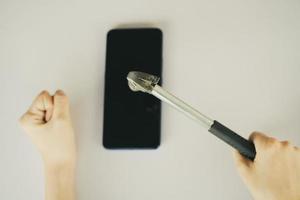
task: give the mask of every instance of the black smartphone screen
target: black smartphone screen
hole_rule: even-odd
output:
[[[160,29],[154,28],[140,28],[138,29],[114,29],[108,32],[107,37],[105,84],[104,113],[103,144],[105,148],[112,149],[135,149],[146,148],[150,149],[157,148],[160,144],[161,102],[151,95],[140,92],[134,92],[130,90],[126,77],[130,71],[140,71],[156,75],[161,77],[162,69],[162,33]]]

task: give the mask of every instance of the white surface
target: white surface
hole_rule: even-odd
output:
[[[160,27],[164,33],[164,87],[193,105],[204,113],[224,123],[246,137],[253,130],[264,131],[282,139],[289,139],[299,146],[300,134],[300,86],[300,39],[300,2],[295,0],[275,1],[258,0],[252,1],[223,0],[215,1],[134,0],[120,1],[113,0],[107,1],[18,1],[0,0],[0,89],[1,93],[0,144],[0,199],[11,200],[27,199],[34,200],[43,200],[43,167],[38,153],[17,125],[17,119],[27,108],[36,94],[44,88],[53,92],[57,88],[63,88],[69,95],[72,102],[72,113],[75,123],[79,152],[79,159],[77,175],[77,191],[79,200],[137,200],[170,199],[174,200],[219,199],[252,199],[237,175],[232,160],[230,148],[212,136],[196,123],[169,107],[163,105],[162,130],[162,145],[157,151],[108,151],[101,147],[103,102],[103,87],[106,33],[109,29],[124,23],[144,23]]]

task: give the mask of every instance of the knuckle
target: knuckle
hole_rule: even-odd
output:
[[[256,140],[257,137],[259,133],[256,131],[255,131],[251,133],[249,137],[249,139],[253,141]]]
[[[42,90],[39,95],[41,97],[49,96],[49,92],[46,90]]]
[[[258,131],[255,131],[251,133],[252,134],[250,135],[254,137],[260,134]]]
[[[260,139],[264,137],[265,137],[261,132],[255,131],[253,132],[252,133],[250,136],[251,139],[254,140]]]
[[[273,138],[269,138],[268,141],[270,144],[276,144],[278,142],[277,139]]]
[[[287,147],[291,146],[291,143],[288,141],[282,141],[281,143],[282,147]]]
[[[46,90],[42,90],[40,93],[41,95],[48,94],[48,91]]]
[[[279,146],[280,144],[280,143],[277,139],[273,138],[269,138],[267,141],[267,145],[272,146]]]
[[[266,140],[265,136],[263,134],[259,132],[256,131],[252,133],[249,139],[257,146],[265,146]]]

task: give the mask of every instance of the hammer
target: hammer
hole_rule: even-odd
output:
[[[229,145],[237,150],[245,157],[253,161],[255,157],[256,153],[255,147],[252,141],[247,140],[236,133],[219,122],[211,119],[170,93],[158,85],[160,78],[154,75],[142,72],[136,71],[132,71],[127,74],[128,85],[132,91],[140,91],[151,94],[159,99],[164,102],[172,106],[189,117],[197,121],[198,122],[214,135]]]

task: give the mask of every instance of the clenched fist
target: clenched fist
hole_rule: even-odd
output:
[[[300,200],[300,149],[292,145],[287,141],[279,141],[276,139],[265,135],[261,133],[255,132],[250,136],[250,140],[252,140],[255,145],[257,153],[254,161],[253,162],[243,157],[237,152],[235,152],[235,159],[238,170],[244,182],[252,194],[255,200]]]
[[[45,164],[46,186],[46,200],[72,200],[75,198],[74,189],[74,176],[76,157],[75,138],[70,115],[69,102],[68,98],[63,91],[59,90],[52,96],[46,91],[41,92],[36,98],[28,110],[20,119],[20,123],[22,127],[29,136],[38,149],[41,154]]]

